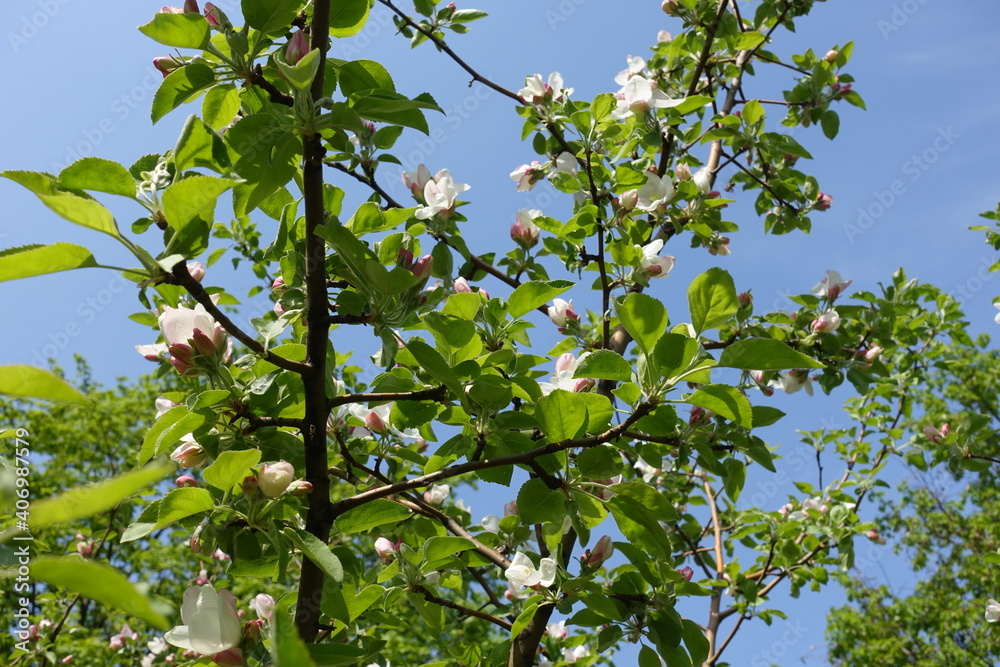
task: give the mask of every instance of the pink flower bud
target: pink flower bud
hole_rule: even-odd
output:
[[[541,229],[533,223],[533,219],[542,213],[536,210],[529,211],[525,209],[521,209],[517,212],[515,222],[512,226],[510,232],[510,238],[520,245],[526,248],[534,247],[538,242]]]
[[[62,664],[71,664],[73,660],[73,656],[74,655],[70,654],[66,656],[60,661],[61,663]]]
[[[110,638],[109,643],[109,649],[113,651],[117,651],[123,649],[123,643],[122,639],[119,635],[115,635]]]
[[[175,14],[181,14],[185,13],[183,8],[168,6],[163,6],[158,13]]]
[[[193,438],[189,433],[182,441],[181,445],[176,448],[169,457],[173,460],[176,461],[181,468],[188,468],[197,467],[204,464],[208,459],[208,455],[203,449]]]
[[[158,57],[153,59],[153,64],[156,69],[161,72],[164,78],[177,69],[185,65],[187,63],[182,59],[176,58],[172,56],[165,56],[163,57]]]
[[[639,190],[634,188],[625,192],[620,196],[619,203],[620,208],[624,211],[631,211],[635,208],[639,201]]]
[[[313,484],[304,480],[294,480],[289,486],[287,490],[288,495],[299,496],[307,495],[313,491]]]
[[[202,551],[202,543],[199,536],[196,534],[191,537],[190,543],[190,547],[192,552],[199,555]]]
[[[221,562],[231,560],[231,557],[220,549],[221,548],[216,548],[211,557]]]
[[[225,14],[212,3],[209,2],[205,4],[204,11],[204,15],[208,23],[215,28],[225,28],[229,22]]]
[[[822,334],[831,333],[837,330],[841,323],[841,319],[838,313],[834,310],[828,310],[811,322],[811,328],[813,332]]]
[[[743,292],[738,295],[739,304],[741,308],[749,308],[752,304],[752,296],[750,292]]]
[[[674,0],[663,0],[661,4],[661,8],[663,12],[670,16],[678,16],[678,3]]]
[[[268,464],[264,465],[258,477],[258,485],[259,489],[264,496],[268,498],[277,498],[287,489],[294,477],[294,467],[290,463],[283,461],[278,461],[272,465]]]
[[[472,293],[473,291],[468,281],[464,277],[460,277],[454,281],[453,289],[457,293]]]
[[[515,516],[519,515],[519,510],[516,501],[510,501],[504,505],[504,516]]]
[[[200,487],[196,479],[189,475],[182,475],[175,479],[175,484],[178,488],[193,487]]]
[[[259,618],[245,622],[243,629],[243,637],[250,641],[253,645],[259,642],[263,633],[264,620]]]
[[[832,205],[833,197],[824,193],[820,192],[817,198],[817,201],[815,207],[816,209],[821,211],[829,209]]]
[[[198,576],[195,580],[195,584],[199,586],[203,586],[207,584],[209,580],[208,574],[206,569],[201,569]]]
[[[187,268],[189,273],[194,280],[200,283],[205,275],[205,267],[200,261],[192,261],[187,263]]]
[[[833,63],[837,58],[839,54],[837,50],[831,49],[824,55],[824,60],[829,63]]]
[[[592,378],[579,378],[574,386],[574,392],[578,393],[590,391],[596,385],[596,381]]]
[[[225,667],[239,667],[244,664],[243,659],[243,655],[241,649],[234,647],[222,652],[214,654],[210,657],[215,664]]]
[[[572,300],[568,301],[559,298],[555,298],[552,306],[548,308],[548,314],[551,321],[560,328],[565,327],[568,321],[574,321],[579,319],[572,306]]]
[[[79,555],[84,558],[89,558],[93,553],[93,548],[92,544],[88,541],[79,541],[76,545],[76,550]]]
[[[683,577],[686,581],[690,582],[693,577],[694,573],[693,569],[688,566],[679,569],[678,571]]]
[[[402,540],[395,543],[383,537],[379,537],[375,542],[374,547],[377,555],[383,562],[387,562],[391,561],[399,550]]]
[[[400,248],[397,254],[396,263],[403,268],[410,269],[414,260],[413,252],[405,248]]]
[[[423,256],[414,263],[410,269],[413,274],[420,279],[425,281],[430,277],[433,266],[433,257],[429,254]]]
[[[286,292],[288,288],[287,287],[285,282],[282,277],[278,276],[272,283],[270,288],[272,292],[277,295],[280,295]]]
[[[304,31],[299,30],[291,37],[286,48],[285,57],[286,62],[290,65],[296,64],[310,51],[309,46],[308,39]]]
[[[259,619],[268,620],[272,619],[274,609],[276,602],[272,596],[263,593],[257,595],[248,605],[257,615]]]
[[[378,434],[382,434],[388,432],[388,427],[383,419],[375,410],[371,410],[367,414],[364,421],[367,429],[373,433]]]
[[[201,12],[198,5],[197,0],[185,0],[184,7],[184,13],[192,13],[197,14]]]
[[[876,359],[884,352],[884,348],[876,345],[871,347],[863,353],[864,360],[870,363]]]
[[[614,546],[609,536],[605,535],[600,538],[592,551],[586,561],[587,565],[592,568],[597,568],[613,555],[614,551]]]
[[[251,475],[245,477],[241,484],[241,489],[244,495],[249,498],[255,495],[258,489],[258,481],[257,476]]]

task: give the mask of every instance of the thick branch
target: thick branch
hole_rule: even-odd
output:
[[[328,404],[331,409],[340,406],[353,403],[382,402],[393,401],[416,401],[427,400],[441,402],[447,397],[447,387],[443,385],[419,391],[407,392],[365,393],[340,395],[329,399]]]

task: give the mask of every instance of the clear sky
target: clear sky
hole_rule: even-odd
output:
[[[678,258],[674,272],[655,289],[681,320],[687,281],[716,262],[731,272],[739,289],[752,289],[761,311],[791,306],[782,295],[806,292],[829,269],[839,270],[857,289],[874,290],[902,265],[910,276],[938,285],[962,300],[974,333],[995,331],[993,300],[1000,292],[1000,280],[985,271],[997,258],[980,233],[966,229],[1000,201],[997,160],[1000,143],[1000,6],[993,0],[832,0],[818,5],[791,36],[781,32],[773,49],[785,55],[811,47],[821,54],[836,43],[857,42],[849,67],[869,111],[841,104],[841,135],[831,143],[814,127],[793,134],[816,157],[813,164],[801,164],[834,199],[831,210],[813,215],[813,233],[765,238],[751,207],[735,205],[732,217],[742,228],[732,239],[732,256],[717,259],[682,242],[669,251]],[[5,97],[0,113],[6,131],[0,141],[0,169],[56,171],[80,156],[95,155],[129,164],[142,155],[172,147],[186,115],[199,107],[185,106],[150,127],[150,97],[162,78],[150,61],[169,52],[136,31],[160,6],[151,2],[86,3],[81,0],[17,0],[0,4],[0,87]],[[508,230],[517,208],[540,208],[557,217],[569,209],[567,198],[544,185],[529,193],[516,193],[509,172],[536,157],[528,144],[518,142],[520,122],[509,101],[479,86],[467,87],[468,76],[427,44],[411,52],[406,39],[395,35],[386,9],[378,5],[361,35],[334,43],[331,56],[347,59],[371,58],[386,64],[402,93],[431,92],[450,116],[431,115],[432,138],[407,130],[394,151],[409,167],[424,161],[433,171],[447,166],[458,181],[469,183],[466,236],[474,253],[509,247]],[[481,0],[457,5],[488,10],[492,15],[449,41],[470,64],[509,89],[519,89],[526,74],[560,71],[578,100],[618,89],[612,80],[629,55],[646,55],[659,30],[680,31],[680,25],[659,11],[659,0],[604,2],[597,0]],[[0,284],[0,301],[9,313],[1,323],[0,363],[71,364],[73,353],[84,354],[101,382],[152,370],[132,346],[154,340],[155,333],[125,318],[141,309],[132,287],[114,273],[91,269]],[[57,218],[22,187],[0,179],[0,249],[31,243],[73,242],[89,247],[103,264],[128,264],[128,254],[113,241]],[[832,592],[780,602],[794,626],[748,625],[730,649],[735,664],[779,645],[775,663],[822,662],[824,613],[841,596]],[[796,461],[794,428],[809,430],[844,422],[835,399],[776,396],[772,404],[794,414],[769,437],[791,446],[786,458]],[[790,81],[781,70],[748,85],[748,96],[775,99]],[[209,271],[208,284],[224,285],[242,300],[251,282],[224,269],[225,260]],[[144,211],[108,199],[124,231]],[[406,195],[391,168],[381,180],[401,199]],[[244,320],[271,305],[260,300],[246,305]],[[786,491],[768,494],[768,510],[783,504]],[[881,556],[872,558],[865,575],[880,576]],[[473,514],[500,513],[484,500]],[[506,293],[500,284],[483,283],[494,294]],[[156,249],[153,232],[139,240]],[[216,3],[231,14],[237,2]],[[903,591],[907,581],[891,581]]]

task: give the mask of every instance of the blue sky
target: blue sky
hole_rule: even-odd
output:
[[[815,128],[794,130],[794,135],[816,158],[800,168],[815,175],[834,200],[831,210],[813,216],[813,233],[765,238],[750,206],[735,205],[731,218],[742,227],[732,238],[732,256],[717,259],[682,242],[668,251],[678,258],[674,273],[654,287],[679,321],[688,280],[715,263],[732,272],[739,290],[752,289],[760,309],[790,307],[783,295],[805,292],[831,268],[854,281],[852,288],[872,290],[902,265],[910,276],[938,285],[962,300],[974,333],[995,331],[993,300],[1000,292],[1000,280],[985,270],[997,257],[980,234],[966,229],[1000,201],[997,162],[1000,110],[1000,37],[995,26],[996,3],[986,0],[951,3],[940,0],[838,0],[819,4],[794,35],[781,33],[773,49],[785,55],[812,47],[817,53],[851,40],[857,44],[849,67],[869,111],[841,104],[841,135],[831,143]],[[98,6],[78,0],[39,0],[1,4],[0,86],[7,98],[0,110],[6,132],[0,150],[0,169],[58,170],[77,157],[96,155],[129,164],[144,154],[172,148],[186,114],[199,111],[196,105],[179,109],[151,128],[148,105],[161,77],[151,66],[152,58],[169,52],[136,31],[160,6],[134,2]],[[540,208],[556,218],[570,209],[568,199],[543,185],[528,193],[515,192],[509,172],[536,157],[528,144],[518,142],[520,121],[508,100],[479,86],[467,87],[469,76],[427,44],[411,52],[407,40],[395,35],[386,8],[377,7],[362,34],[333,44],[332,56],[345,59],[372,58],[388,66],[401,93],[431,92],[450,116],[431,116],[432,138],[407,130],[394,151],[409,167],[424,161],[433,171],[447,166],[458,181],[471,184],[465,234],[474,253],[509,247],[508,229],[517,208]],[[677,32],[681,26],[661,12],[657,0],[612,3],[595,0],[482,1],[474,6],[492,14],[449,42],[470,64],[509,89],[519,89],[526,74],[560,71],[578,100],[618,89],[612,80],[629,55],[645,55],[660,29]],[[0,284],[0,300],[11,314],[3,320],[0,364],[56,362],[69,367],[74,353],[84,354],[101,382],[153,370],[132,348],[137,343],[153,342],[155,333],[124,318],[141,309],[132,287],[113,273],[91,269]],[[87,246],[106,264],[129,264],[125,250],[108,238],[58,219],[23,188],[0,179],[0,249],[31,243],[73,242]],[[821,662],[825,609],[841,597],[833,592],[780,601],[796,628],[747,626],[729,650],[736,656],[760,656],[774,644],[784,647],[776,663]],[[772,403],[794,415],[768,436],[789,446],[788,461],[803,457],[793,430],[845,423],[838,406],[845,396],[811,398],[800,394],[776,397]],[[746,90],[751,97],[779,99],[786,72],[763,72]],[[224,286],[241,300],[252,283],[224,268],[225,260],[211,269],[206,282]],[[108,201],[124,230],[144,212],[139,207]],[[504,499],[498,496],[474,508],[477,514],[498,513]],[[261,299],[246,302],[241,321],[271,306]],[[399,199],[406,197],[392,169],[381,179]],[[875,577],[886,560],[872,555],[867,573]],[[785,502],[786,489],[766,494],[775,507]],[[539,318],[539,342],[551,336],[550,326]],[[340,182],[359,203],[365,193]],[[486,282],[487,290],[503,295],[503,286]],[[139,240],[156,249],[153,232]],[[237,2],[216,3],[228,12]],[[358,348],[361,360],[374,349]]]

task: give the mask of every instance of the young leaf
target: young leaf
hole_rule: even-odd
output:
[[[577,394],[559,388],[548,395],[541,398],[537,403],[535,415],[543,432],[549,441],[554,443],[579,437],[584,433],[588,424],[587,406],[585,400]]]
[[[736,388],[726,385],[705,385],[686,398],[685,402],[710,410],[748,429],[752,427],[752,411],[749,401]]]
[[[0,366],[0,394],[14,396],[22,398],[34,398],[52,401],[88,404],[89,400],[76,389],[54,374],[46,370],[24,365]]]
[[[199,63],[191,63],[177,69],[165,78],[154,95],[151,110],[151,119],[154,124],[172,110],[184,103],[194,98],[207,88],[215,83],[215,75],[209,66]]]
[[[70,222],[102,232],[116,238],[121,238],[112,213],[100,203],[95,200],[67,194],[58,195],[38,195],[39,199],[51,210]]]
[[[0,282],[80,268],[96,267],[98,264],[88,249],[74,244],[60,242],[46,246],[29,246],[22,248],[14,248],[0,252]]]
[[[657,341],[664,333],[668,325],[668,312],[661,302],[650,296],[640,293],[630,293],[625,298],[614,301],[616,312],[622,324],[643,351],[649,354],[654,348]]]
[[[563,280],[554,281],[534,281],[523,283],[514,290],[508,298],[508,311],[512,318],[520,317],[543,305],[552,299],[562,294],[574,286],[574,282]]]
[[[574,374],[574,378],[585,378],[602,379],[626,382],[632,380],[632,367],[622,356],[612,350],[596,350],[582,358]]]
[[[282,533],[293,543],[316,565],[335,582],[339,584],[343,582],[344,574],[341,562],[331,550],[329,546],[312,534],[302,530],[294,530],[290,527],[285,529]]]
[[[824,368],[823,364],[801,353],[794,350],[784,343],[773,339],[761,339],[753,338],[737,341],[722,351],[719,361],[718,366],[736,368],[746,370],[766,370],[811,369]]]
[[[252,473],[251,468],[259,462],[262,453],[258,448],[249,450],[227,451],[220,454],[214,462],[203,471],[202,475],[206,483],[222,491],[228,491],[243,481],[245,477]]]
[[[381,525],[398,522],[410,516],[410,511],[403,506],[386,499],[375,499],[373,501],[347,511],[336,520],[336,526],[341,532],[349,534],[366,530]]]
[[[113,161],[95,157],[85,157],[71,164],[61,171],[58,177],[60,187],[68,189],[90,190],[123,196],[134,199],[136,194],[136,182],[125,167]]]
[[[689,287],[688,294],[689,307],[693,326],[698,334],[727,322],[739,310],[739,303],[734,283],[729,273],[722,269],[716,267],[708,270],[695,278]]]
[[[139,31],[159,43],[168,46],[180,48],[203,49],[207,46],[210,35],[210,26],[205,17],[197,13],[174,14],[160,12],[155,14],[153,20],[149,23],[139,27]]]

